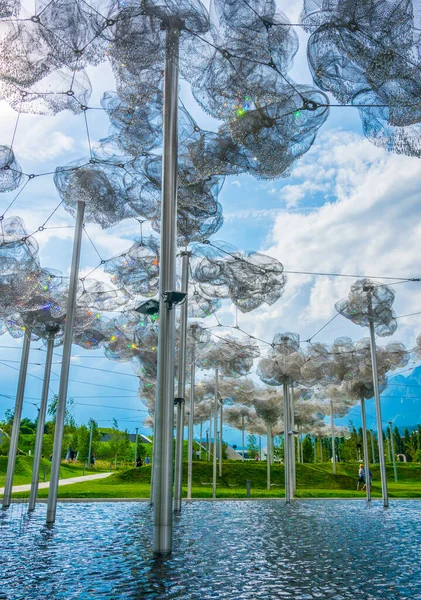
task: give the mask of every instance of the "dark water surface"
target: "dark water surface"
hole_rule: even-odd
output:
[[[381,502],[375,501],[371,507],[361,501],[297,501],[288,506],[281,501],[219,502],[196,502],[185,506],[182,515],[175,520],[173,556],[159,561],[153,557],[151,549],[151,508],[145,503],[97,503],[59,504],[56,524],[50,529],[44,525],[46,505],[38,505],[36,513],[28,517],[23,506],[15,505],[0,515],[0,598],[9,600],[26,599],[154,599],[178,598],[189,600],[219,598],[235,600],[250,599],[374,599],[421,599],[421,501],[392,501],[389,510],[383,510]]]

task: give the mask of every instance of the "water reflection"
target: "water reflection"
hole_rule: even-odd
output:
[[[55,599],[112,599],[127,598],[139,600],[178,598],[196,600],[219,598],[236,600],[333,598],[337,600],[359,597],[367,599],[421,599],[421,503],[408,501],[391,502],[390,510],[384,511],[380,501],[369,507],[363,501],[299,501],[288,506],[278,501],[195,503],[185,506],[182,514],[175,522],[173,555],[160,559],[152,556],[152,528],[150,507],[142,503],[113,503],[59,504],[56,523],[51,529],[44,526],[46,507],[42,505],[28,517],[26,513],[13,507],[1,515],[0,529],[1,543],[0,598],[9,600],[50,598]]]

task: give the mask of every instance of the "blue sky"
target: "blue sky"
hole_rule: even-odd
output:
[[[220,197],[226,221],[214,238],[228,242],[243,250],[262,250],[274,256],[289,270],[315,271],[408,277],[421,276],[418,247],[421,232],[420,185],[421,166],[418,159],[389,154],[363,138],[357,109],[333,107],[312,148],[294,167],[289,177],[273,181],[261,181],[245,175],[226,178]],[[93,417],[103,426],[109,426],[113,417],[131,431],[141,424],[147,412],[138,399],[138,380],[129,364],[107,361],[101,351],[88,352],[74,346],[68,396],[75,397],[74,414],[77,422],[82,423]],[[284,295],[276,304],[239,317],[240,325],[249,333],[268,341],[279,331],[297,331],[303,340],[309,338],[334,315],[334,303],[346,295],[354,279],[290,275]],[[14,142],[16,156],[26,174],[47,172],[89,154],[83,114],[64,112],[55,117],[21,114]],[[34,234],[40,246],[40,259],[43,266],[69,272],[74,219],[60,207],[48,224],[53,228]],[[60,202],[51,175],[34,179],[28,184],[7,214],[22,216],[30,232],[38,228]],[[1,393],[0,414],[13,406],[22,341],[3,335],[0,344]],[[137,221],[126,221],[105,232],[95,225],[86,226],[101,257],[106,259],[125,250],[140,230]],[[32,345],[23,416],[34,418],[41,391],[44,353],[39,342]],[[421,283],[396,285],[396,313],[400,315],[421,311]],[[356,340],[367,335],[366,331],[338,317],[315,340],[330,343],[338,336],[347,335]],[[115,89],[110,66],[102,65],[89,71],[94,91],[89,106],[97,106],[104,91]],[[421,315],[400,319],[397,333],[386,341],[401,341],[412,349],[417,334],[421,332]],[[1,144],[10,144],[18,115],[2,101],[0,105]],[[217,122],[205,115],[195,103],[186,85],[182,83],[180,94],[187,107],[202,128],[216,128]],[[305,35],[298,31],[301,43],[291,75],[296,82],[311,83],[306,62]],[[91,110],[87,115],[91,140],[98,140],[108,135],[108,120],[104,112]],[[98,265],[98,255],[84,236],[80,271],[85,274]],[[279,6],[295,23],[300,9],[299,2],[278,2]],[[235,310],[225,304],[218,318],[226,325],[235,324]],[[51,390],[57,393],[60,354],[58,347],[54,360]],[[223,437],[232,443],[242,444],[240,433],[227,430]],[[0,209],[4,210],[14,194],[3,194],[0,198]],[[414,388],[400,388],[403,397]],[[95,275],[107,278],[98,270]]]

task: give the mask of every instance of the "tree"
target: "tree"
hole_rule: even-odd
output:
[[[111,436],[109,443],[110,449],[113,457],[115,457],[115,461],[116,463],[118,458],[120,447],[120,439],[121,435],[119,430],[118,428],[118,424],[115,418],[113,420],[113,424]]]
[[[130,435],[127,429],[126,428],[122,434],[121,433],[120,451],[121,455],[126,459],[133,460],[131,445],[130,440]]]
[[[65,414],[65,418],[64,425],[73,428],[77,426],[76,425],[72,410],[74,403],[74,398],[68,398],[67,400]],[[52,400],[48,408],[48,414],[55,423],[56,418],[58,403],[58,395],[54,395]]]
[[[20,427],[20,432],[24,434],[34,434],[36,431],[36,423],[31,421],[29,418],[26,417],[21,420]]]
[[[138,439],[136,456],[142,458],[142,459],[146,456],[146,452],[145,447],[140,436],[139,435]]]
[[[358,460],[358,444],[361,444],[361,440],[359,439],[358,434],[351,420],[349,423],[350,437],[344,440],[342,450],[342,454],[341,458],[345,461],[354,461]]]
[[[304,463],[312,463],[314,459],[314,447],[310,436],[306,435],[303,440],[302,443],[303,459]]]
[[[408,428],[405,428],[403,442],[404,448],[404,452],[407,457],[408,462],[412,462],[413,459],[415,454],[415,450],[412,445],[411,441],[411,437]]]
[[[273,455],[274,459],[280,460],[284,460],[284,441],[282,436],[282,439],[279,435],[278,440],[279,438],[279,442],[277,445],[276,441],[276,437],[273,438]]]
[[[249,458],[254,458],[256,454],[259,454],[259,445],[257,440],[257,436],[255,434],[251,434],[247,436],[247,450]]]

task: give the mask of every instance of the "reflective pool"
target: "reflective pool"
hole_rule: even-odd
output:
[[[171,558],[158,560],[153,557],[151,550],[151,508],[145,503],[97,503],[59,504],[56,523],[51,530],[44,525],[46,506],[39,505],[35,514],[27,516],[22,505],[14,505],[0,516],[0,599],[108,599],[131,598],[140,600],[157,598],[206,599],[326,599],[421,599],[421,501],[394,501],[386,511],[377,500],[370,508],[363,500],[329,501],[300,501],[288,506],[279,501],[256,501],[196,502],[185,506],[182,515],[175,520],[174,551]]]

